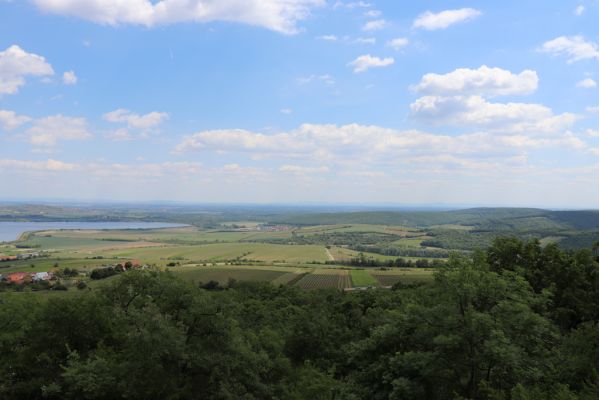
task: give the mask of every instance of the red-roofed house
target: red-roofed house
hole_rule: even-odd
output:
[[[8,274],[5,277],[6,281],[13,283],[19,284],[23,284],[26,280],[32,279],[30,273],[20,272],[16,272]]]

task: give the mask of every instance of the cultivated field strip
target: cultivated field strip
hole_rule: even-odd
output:
[[[343,289],[351,287],[351,282],[347,271],[343,270],[332,271],[328,270],[316,270],[315,272],[305,276],[297,282],[296,286],[297,286],[303,289],[313,289],[332,288]]]

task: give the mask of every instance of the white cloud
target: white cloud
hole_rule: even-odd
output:
[[[597,82],[590,78],[587,78],[577,82],[576,87],[583,88],[593,88],[597,87]]]
[[[112,132],[105,134],[105,137],[110,140],[115,141],[130,141],[134,139],[134,136],[129,133],[128,129],[124,128],[120,128]]]
[[[31,118],[26,116],[18,115],[13,111],[5,110],[0,109],[0,126],[3,130],[8,131],[12,130],[31,120]]]
[[[408,45],[410,41],[406,38],[399,37],[401,38],[396,38],[391,40],[387,42],[387,46],[391,47],[396,50],[398,50]]]
[[[539,80],[536,71],[530,70],[525,70],[517,74],[511,72],[500,68],[490,68],[484,65],[476,69],[460,68],[443,75],[432,73],[425,74],[422,78],[420,83],[412,88],[421,93],[441,95],[468,95],[472,94],[493,96],[510,95],[523,95],[532,93],[537,90]]]
[[[595,106],[590,106],[586,107],[586,111],[589,113],[599,113],[599,105]]]
[[[414,130],[402,131],[376,126],[368,126],[353,124],[339,126],[333,125],[303,124],[298,129],[268,135],[256,132],[236,129],[228,130],[202,131],[186,137],[175,147],[174,154],[181,154],[199,152],[236,153],[245,154],[252,157],[290,159],[323,163],[366,167],[382,163],[396,163],[400,154],[402,162],[412,158],[427,155],[451,154],[455,156],[469,156],[483,161],[489,157],[502,157],[507,154],[520,155],[529,150],[545,147],[559,147],[580,150],[585,148],[585,143],[571,133],[560,133],[552,127],[546,129],[548,134],[531,136],[526,129],[521,129],[520,133],[486,132],[462,134],[454,136],[433,134]],[[530,125],[544,126],[539,120],[524,120]],[[523,121],[515,121],[523,125]]]
[[[297,78],[297,83],[300,85],[306,85],[317,81],[322,82],[328,85],[331,85],[335,83],[334,79],[330,74],[314,75],[315,74],[303,77],[301,77]]]
[[[355,39],[354,43],[365,44],[376,44],[376,38],[372,37],[365,38],[361,37],[360,37],[356,39]]]
[[[339,1],[334,2],[333,9],[344,8],[350,9],[361,8],[368,8],[372,7],[372,4],[364,1],[349,2],[347,3],[337,0]]]
[[[392,57],[384,58],[374,57],[369,54],[367,55],[363,55],[358,57],[347,65],[353,67],[354,73],[359,73],[367,71],[370,68],[381,67],[385,67],[394,64],[394,60]]]
[[[287,173],[295,174],[299,175],[310,174],[326,173],[329,172],[329,168],[325,166],[319,167],[308,167],[296,165],[291,165],[287,164],[283,165],[279,168],[279,171]]]
[[[28,53],[15,44],[5,50],[0,52],[0,95],[5,94],[14,94],[18,92],[19,88],[25,84],[25,78],[28,76],[34,76],[41,77],[53,75],[54,73],[51,65],[47,63],[44,57],[32,53]]]
[[[322,36],[318,36],[317,39],[328,41],[337,41],[338,39],[336,35],[320,35]]]
[[[74,85],[77,83],[78,79],[74,71],[70,70],[72,71],[67,71],[63,73],[63,83],[66,85]]]
[[[450,26],[459,23],[471,20],[483,14],[478,10],[470,8],[461,8],[463,9],[446,10],[438,13],[434,13],[427,11],[416,18],[413,24],[413,28],[422,28],[428,30],[435,30],[448,28]]]
[[[568,63],[572,63],[578,61],[588,59],[594,59],[599,60],[599,51],[596,43],[587,40],[582,36],[571,36],[573,37],[560,36],[543,44],[539,50],[556,56],[563,55],[568,57]]]
[[[9,159],[0,159],[0,170],[6,170],[11,171],[18,170],[51,171],[56,171],[60,172],[65,171],[70,171],[76,169],[78,165],[51,159],[44,161],[19,160]]]
[[[587,136],[595,138],[599,138],[599,129],[587,129],[585,132]]]
[[[279,111],[282,113],[288,115],[292,113],[292,109],[288,108],[284,108]]]
[[[169,114],[164,112],[158,112],[154,111],[144,115],[140,115],[132,112],[126,109],[117,109],[117,110],[104,114],[103,118],[107,121],[112,122],[125,122],[129,127],[144,130],[154,128],[169,118]]]
[[[377,19],[379,20],[374,20],[366,22],[362,27],[363,32],[364,31],[373,31],[380,30],[386,27],[387,26],[387,22],[383,19]]]
[[[181,22],[201,22],[222,21],[242,23],[266,28],[275,31],[287,34],[292,34],[298,31],[297,22],[307,17],[312,9],[325,4],[325,0],[183,0],[164,0],[159,2],[148,0],[33,0],[42,11],[62,15],[73,16],[101,24],[111,25],[128,24],[150,27]]]
[[[382,15],[382,12],[378,10],[369,10],[364,13],[364,16],[371,18],[376,18]]]
[[[577,16],[581,16],[585,11],[585,7],[584,5],[580,5],[575,8],[574,13]]]
[[[50,147],[55,146],[58,141],[69,140],[80,140],[90,138],[91,136],[87,129],[87,123],[85,118],[68,117],[61,115],[56,115],[35,120],[32,126],[25,133],[30,143],[35,146]]]
[[[490,103],[480,96],[423,96],[410,105],[413,117],[435,124],[445,124],[475,128],[482,128],[509,133],[526,133],[533,134],[558,132],[570,127],[580,118],[576,115],[569,113],[554,115],[550,108],[540,104],[518,103]]]
[[[293,152],[302,151],[298,148],[293,148],[296,144],[286,135],[279,135],[269,136],[240,129],[233,129],[231,130],[216,130],[199,132],[187,137],[175,147],[174,153],[182,153],[192,151],[197,151],[210,148],[216,148],[228,151],[245,151],[255,149],[260,149],[261,151],[276,152],[282,149]]]

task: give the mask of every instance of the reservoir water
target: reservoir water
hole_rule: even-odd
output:
[[[63,229],[88,229],[92,230],[127,229],[152,229],[178,227],[186,226],[187,225],[158,222],[0,222],[0,242],[4,242],[16,240],[22,233],[30,231],[52,230]]]

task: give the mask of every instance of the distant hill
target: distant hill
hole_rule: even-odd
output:
[[[510,225],[509,221],[516,220],[511,224],[522,225],[524,219],[545,218],[549,220],[548,215],[552,211],[530,208],[471,208],[471,209],[447,211],[384,211],[362,212],[328,213],[302,213],[274,216],[272,222],[302,225],[337,224],[370,224],[401,225],[419,227],[427,227],[436,225],[455,224],[471,226],[486,225],[492,222]]]

